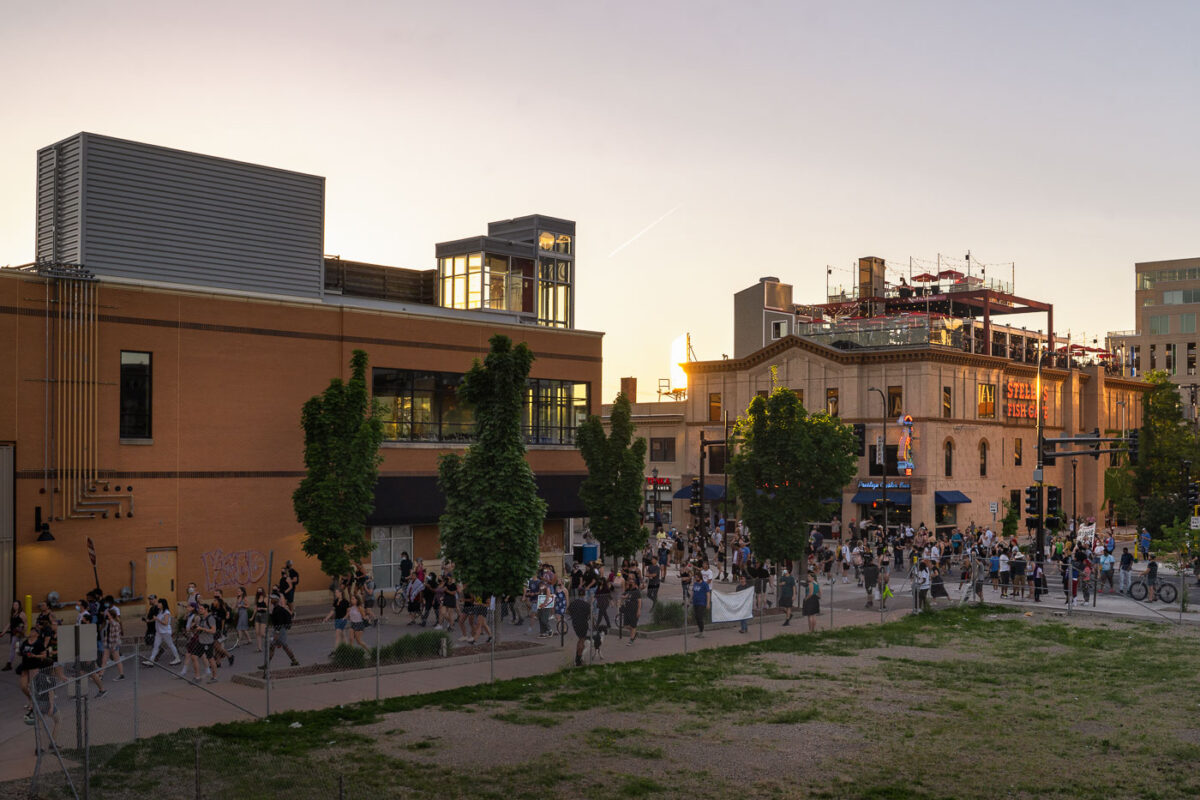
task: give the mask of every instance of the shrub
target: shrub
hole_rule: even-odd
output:
[[[341,644],[336,647],[331,658],[331,663],[334,667],[342,669],[361,669],[367,665],[367,653],[357,646]]]
[[[672,602],[660,601],[654,604],[652,614],[652,623],[664,627],[674,627],[678,628],[682,627],[684,610],[682,604],[677,602]]]

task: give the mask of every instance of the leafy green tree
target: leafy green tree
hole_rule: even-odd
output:
[[[632,555],[647,544],[648,533],[641,519],[646,439],[633,437],[635,428],[631,420],[631,404],[624,394],[617,394],[610,417],[610,433],[606,435],[600,418],[592,414],[579,428],[577,434],[578,445],[588,469],[588,476],[581,486],[579,494],[588,512],[590,530],[603,547],[605,553],[617,557]]]
[[[1116,467],[1112,467],[1106,470],[1104,482],[1104,496],[1106,502],[1111,502],[1115,518],[1112,524],[1116,525],[1116,519],[1120,519],[1138,521],[1140,514],[1140,509],[1135,487],[1135,478],[1134,469],[1126,463]]]
[[[1003,540],[1009,541],[1018,535],[1020,524],[1019,508],[1007,500],[1003,500],[1002,505],[1005,510],[1005,514],[1002,520],[1002,530]]]
[[[1158,543],[1155,547],[1156,555],[1162,563],[1177,570],[1178,574],[1185,575],[1200,550],[1200,531],[1190,529],[1189,520],[1176,519],[1172,523],[1162,526],[1159,530]],[[1180,594],[1183,610],[1187,611],[1188,601],[1188,586],[1182,585]],[[1181,583],[1186,584],[1186,579]]]
[[[317,558],[324,573],[332,577],[347,574],[353,563],[367,558],[374,547],[366,535],[366,520],[374,507],[374,491],[381,457],[379,451],[383,436],[382,419],[374,410],[366,385],[367,354],[360,349],[352,353],[350,381],[334,378],[324,392],[309,399],[302,408],[301,422],[305,435],[304,457],[307,474],[293,495],[294,512],[306,531],[301,549],[308,555]]]
[[[521,425],[528,375],[534,357],[525,343],[514,345],[509,337],[497,334],[490,339],[490,351],[481,364],[477,359],[460,384],[458,395],[475,408],[476,440],[463,455],[445,454],[439,460],[439,484],[446,497],[446,508],[439,521],[443,554],[455,562],[456,572],[472,593],[501,596],[521,593],[525,581],[537,571],[540,541],[547,505],[538,495],[534,475],[527,461]]]
[[[1184,423],[1182,407],[1177,389],[1164,371],[1150,371],[1145,377],[1151,388],[1144,394],[1139,461],[1134,470],[1134,489],[1141,502],[1140,522],[1156,537],[1164,526],[1169,525],[1176,519],[1191,516],[1184,495],[1183,461],[1191,460],[1193,475],[1200,471],[1196,438],[1191,428]]]
[[[741,439],[740,446],[729,466],[730,481],[740,498],[742,518],[750,528],[755,554],[777,562],[790,558],[798,561],[798,574],[803,575],[806,568],[805,551],[808,539],[808,523],[821,512],[821,498],[839,495],[856,470],[855,444],[852,430],[824,412],[809,416],[795,391],[780,386],[766,397],[756,396],[735,426],[735,436]]]

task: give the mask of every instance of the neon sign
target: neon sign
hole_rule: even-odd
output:
[[[1037,413],[1037,397],[1034,385],[1029,383],[1013,381],[1008,381],[1006,388],[1005,417],[1017,419],[1036,419]],[[1042,390],[1041,405],[1043,420],[1047,422],[1049,418],[1048,395],[1048,388],[1043,385]]]
[[[902,433],[899,441],[897,467],[905,476],[911,476],[914,470],[913,455],[913,441],[914,437],[913,426],[913,419],[911,415],[903,415],[898,421],[901,427]]]

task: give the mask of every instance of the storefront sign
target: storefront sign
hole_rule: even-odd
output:
[[[892,490],[892,489],[911,490],[910,482],[905,481],[897,481],[889,480],[887,483],[887,489]],[[881,481],[859,481],[857,485],[859,489],[866,489],[870,490],[877,489],[881,489],[883,485]]]
[[[666,477],[646,477],[646,486],[652,490],[656,485],[660,489],[670,490],[671,486],[671,479]]]
[[[1036,419],[1037,411],[1037,402],[1035,386],[1027,382],[1009,381],[1006,388],[1005,416],[1014,419]],[[1048,421],[1049,417],[1048,399],[1048,388],[1043,385],[1042,390],[1041,407],[1044,421]]]

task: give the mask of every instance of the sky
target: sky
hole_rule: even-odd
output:
[[[603,399],[611,402],[622,376],[636,376],[643,401],[671,370],[671,342],[686,331],[700,360],[732,351],[732,294],[770,274],[794,285],[796,302],[821,302],[829,265],[834,284],[849,283],[858,256],[881,256],[898,265],[968,252],[994,276],[1014,270],[1016,294],[1054,303],[1058,333],[1089,339],[1134,326],[1134,262],[1200,256],[1200,49],[1195,47],[1200,4],[1188,2],[646,2],[210,2],[202,4],[0,1],[0,265],[33,260],[35,150],[82,130],[326,176],[325,251],[352,259],[417,268],[434,267],[434,243],[485,233],[487,221],[540,213],[577,220],[577,327],[605,332]],[[1045,316],[1032,315],[1016,323],[1041,328]]]

